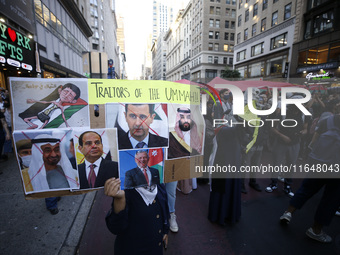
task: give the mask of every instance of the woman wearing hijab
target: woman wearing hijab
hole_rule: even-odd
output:
[[[115,242],[114,255],[124,254],[135,255],[159,255],[163,254],[163,246],[166,248],[168,240],[167,234],[169,229],[169,213],[166,190],[163,184],[154,184],[130,189],[120,190],[121,183],[120,179],[112,178],[106,181],[104,189],[106,195],[113,197],[113,201],[111,209],[106,217],[106,224],[111,233],[117,235]]]

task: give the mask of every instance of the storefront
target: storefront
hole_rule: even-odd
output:
[[[28,77],[37,75],[36,56],[37,52],[36,45],[34,41],[34,35],[35,31],[34,24],[34,17],[32,1],[25,1],[25,3],[18,3],[18,1],[0,1],[0,87],[7,88],[6,81],[7,83],[7,77],[13,76],[18,77]]]

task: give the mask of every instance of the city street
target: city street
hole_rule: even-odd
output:
[[[209,185],[198,185],[198,189],[187,195],[177,192],[176,212],[179,226],[179,232],[175,234],[170,232],[168,249],[165,254],[271,254],[340,254],[340,217],[335,217],[332,222],[325,230],[335,240],[330,244],[322,244],[309,239],[305,234],[306,229],[311,226],[316,205],[320,197],[320,193],[308,202],[302,210],[296,212],[289,226],[284,227],[279,224],[279,218],[289,202],[289,198],[283,193],[281,184],[275,193],[271,194],[253,191],[247,186],[248,194],[242,194],[242,213],[241,220],[233,225],[228,224],[224,227],[212,223],[207,219],[209,195]],[[111,199],[105,196],[102,190],[82,195],[63,197],[58,204],[60,212],[53,217],[45,208],[44,199],[25,200],[21,185],[18,167],[12,153],[9,160],[1,163],[0,187],[1,191],[0,200],[0,205],[2,209],[0,213],[0,254],[62,254],[79,254],[83,255],[92,254],[113,254],[114,236],[106,228],[104,218],[110,207]],[[263,188],[268,184],[268,180],[263,179],[258,181]],[[299,186],[300,180],[295,180],[294,185],[294,191]]]

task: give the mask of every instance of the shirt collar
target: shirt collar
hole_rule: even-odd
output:
[[[89,168],[91,164],[95,164],[97,168],[98,167],[99,167],[101,163],[102,159],[102,157],[100,157],[100,158],[95,161],[96,162],[91,163],[85,159],[85,164],[86,168]]]
[[[135,148],[136,146],[140,141],[138,141],[130,135],[130,132],[128,132],[128,136],[132,145],[132,148]],[[140,142],[144,142],[148,148],[149,134],[149,132],[148,135]]]

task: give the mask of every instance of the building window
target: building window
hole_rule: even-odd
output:
[[[266,18],[265,18],[261,20],[261,32],[265,31],[266,29]]]
[[[278,0],[273,0],[273,4],[274,3],[278,2]]]
[[[226,0],[226,4],[230,4],[231,3],[230,0]]]
[[[284,16],[284,20],[289,19],[291,16],[291,11],[292,3],[290,3],[285,6]]]
[[[246,23],[249,19],[249,10],[248,8],[245,12],[245,21]]]
[[[267,9],[268,5],[268,0],[263,0],[263,4],[262,9],[263,10]]]
[[[226,16],[230,16],[230,8],[226,8],[226,14],[225,12]]]
[[[216,15],[221,15],[220,7],[216,7]]]
[[[212,56],[208,56],[208,63],[213,63],[213,57]]]
[[[219,39],[219,32],[215,32],[215,39]]]
[[[244,32],[244,41],[248,39],[248,29],[245,29]]]
[[[241,8],[242,4],[242,0],[239,0],[239,10]]]
[[[333,28],[334,26],[334,10],[330,10],[317,16],[314,20],[312,28],[313,27],[314,29],[314,35],[325,31]]]
[[[233,58],[229,58],[229,65],[233,65]]]
[[[229,28],[234,29],[235,29],[235,21],[231,21],[231,27]]]
[[[214,25],[214,21],[215,20],[211,19],[209,21],[209,27],[213,27]]]
[[[235,18],[236,16],[236,10],[234,9],[232,9],[232,13],[231,14],[232,18]]]
[[[285,60],[287,57],[288,56],[282,56],[284,57],[279,57],[268,60],[266,65],[267,69],[266,74],[267,76],[272,75],[281,75],[283,71],[283,69],[282,67],[284,66]]]
[[[208,50],[211,50],[212,52],[213,48],[213,43],[209,43],[208,46]]]
[[[328,60],[328,62],[334,61],[338,61],[338,59],[340,55],[340,44],[339,42],[337,43],[331,44],[330,49]]]
[[[238,18],[238,27],[240,27],[241,26],[242,16],[243,15],[239,15]]]
[[[258,3],[255,3],[253,7],[253,17],[257,15],[258,13]]]
[[[213,39],[213,31],[209,31],[209,39]]]
[[[229,28],[229,21],[227,19],[225,22],[225,28]]]
[[[237,36],[237,44],[239,44],[241,39],[241,33],[238,33]]]
[[[232,5],[236,5],[236,0],[232,0]]]
[[[309,21],[306,21],[305,30],[304,39],[308,39],[311,38],[311,31],[312,33],[311,26],[311,20],[307,20]]]
[[[256,29],[257,23],[256,23],[252,25],[252,37],[256,35]]]
[[[229,48],[228,44],[224,44],[224,51],[228,52]]]
[[[233,41],[234,41],[234,33],[230,33],[230,40]]]
[[[234,50],[234,46],[235,45],[231,44],[229,46],[229,52],[233,52]]]
[[[213,78],[217,77],[217,70],[206,70],[206,77],[209,78]]]
[[[215,43],[214,48],[215,51],[219,51],[219,44],[217,43]]]
[[[217,28],[221,27],[220,26],[220,20],[216,20],[215,23],[216,21],[215,26]]]
[[[229,33],[227,32],[225,32],[224,36],[224,40],[229,40]]]
[[[271,44],[270,48],[271,50],[283,47],[287,45],[287,33],[283,33],[285,34],[282,34],[271,39]]]
[[[273,13],[272,16],[272,24],[271,25],[272,27],[278,24],[278,11],[277,11]]]
[[[214,64],[218,64],[218,57],[216,56],[214,56]]]
[[[246,50],[242,50],[244,51],[241,51],[236,54],[237,60],[238,61],[240,61],[246,59]]]
[[[214,14],[214,6],[210,6],[210,10],[209,14]]]
[[[251,47],[251,56],[256,56],[262,54],[264,51],[264,44],[263,42],[261,43]]]
[[[227,63],[228,59],[227,57],[223,57],[223,64],[225,64],[225,66],[228,62]]]

